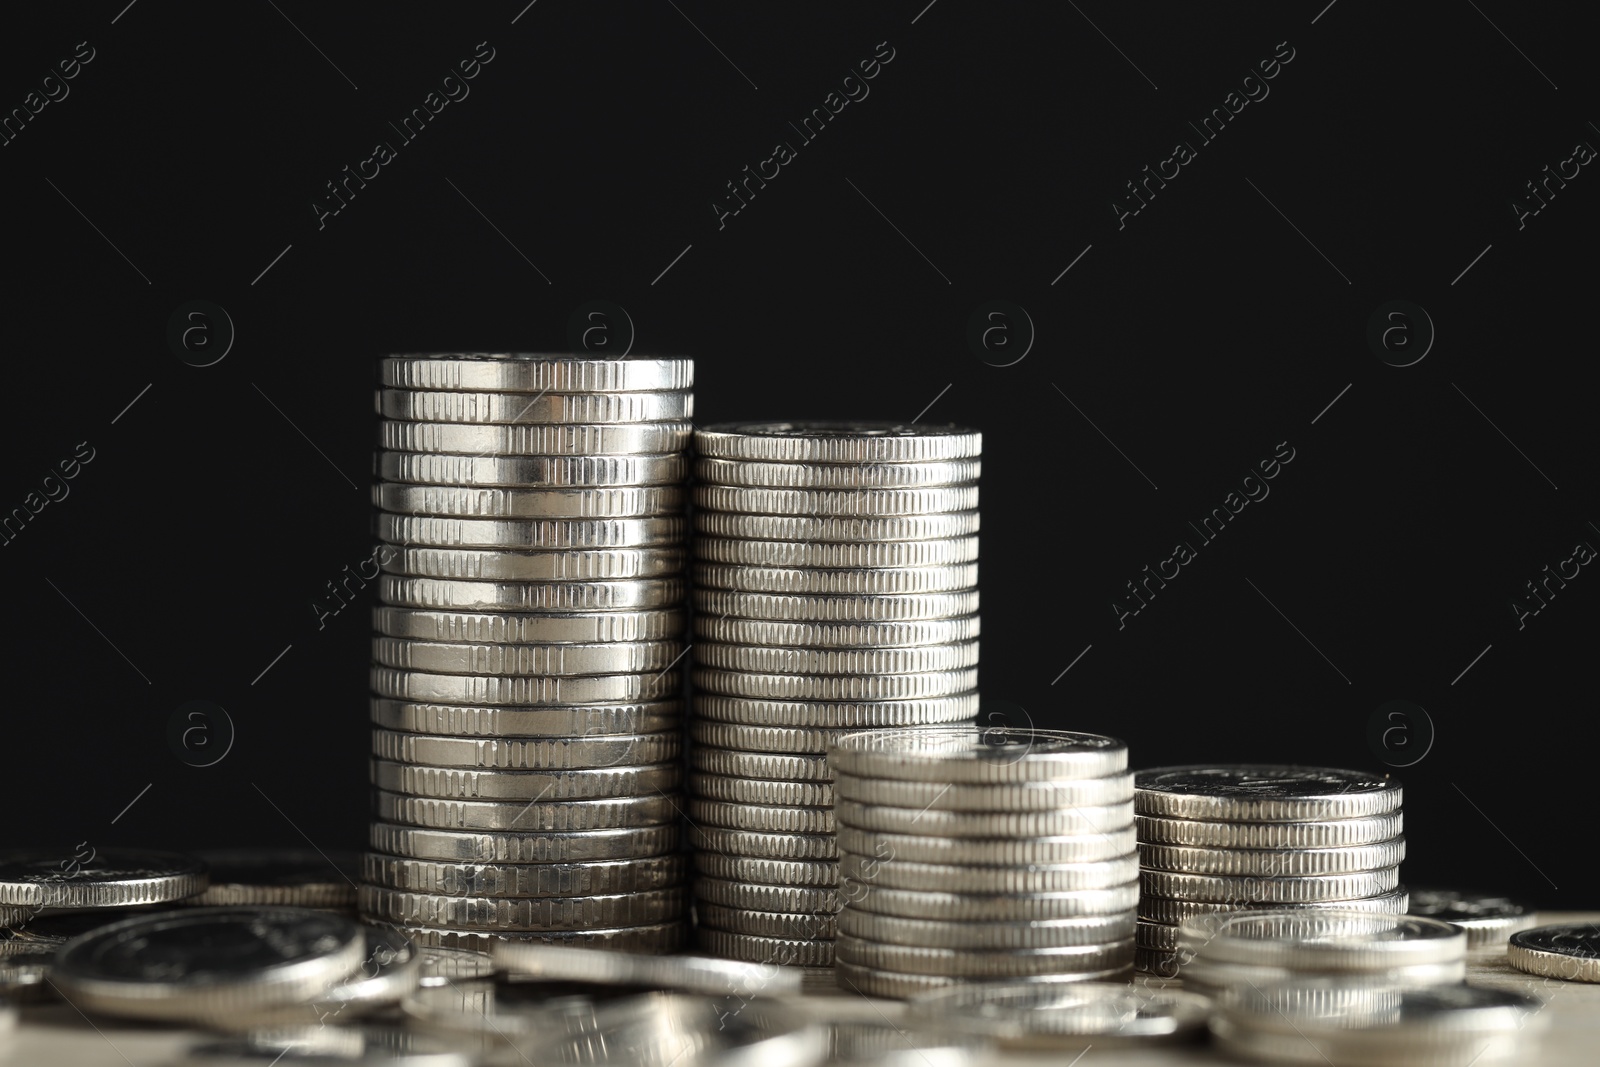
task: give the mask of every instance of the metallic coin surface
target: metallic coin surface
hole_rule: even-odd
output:
[[[663,486],[535,489],[420,485],[380,482],[371,491],[374,506],[396,514],[468,518],[585,519],[629,518],[677,514],[685,504],[685,492],[678,486]]]
[[[695,634],[707,640],[742,645],[831,649],[909,647],[972,640],[980,635],[980,616],[975,614],[944,619],[896,622],[816,622],[769,620],[700,615],[694,619]]]
[[[734,670],[721,670],[697,666],[690,673],[697,690],[742,698],[814,701],[890,701],[941,697],[969,693],[977,687],[978,671],[974,668],[906,674],[861,675],[766,674]]]
[[[369,825],[369,841],[375,851],[415,859],[499,863],[570,863],[655,856],[672,851],[678,844],[678,828],[672,825],[558,834],[447,831],[375,822]]]
[[[414,390],[383,388],[375,395],[375,410],[385,418],[422,422],[512,425],[555,423],[570,424],[606,424],[668,421],[692,418],[694,412],[693,393],[685,391],[610,393],[547,393],[530,397],[506,393]]]
[[[1193,916],[1179,925],[1177,946],[1210,963],[1272,966],[1307,971],[1377,971],[1402,966],[1452,964],[1465,960],[1466,934],[1449,924],[1421,917],[1329,909],[1300,909]]]
[[[970,839],[867,831],[840,823],[836,834],[841,852],[865,856],[881,855],[883,849],[897,860],[942,864],[965,864],[1001,866],[1074,864],[1118,859],[1134,852],[1135,842],[1133,828],[1091,834],[1011,839]]]
[[[571,582],[495,582],[424,578],[380,574],[377,593],[388,605],[439,610],[549,611],[646,610],[680,607],[686,586],[680,578]]]
[[[87,848],[63,846],[56,848],[17,848],[0,851],[0,905],[40,908],[96,908],[133,906],[174,901],[202,891],[209,881],[204,864],[187,855],[150,850],[115,848]]]
[[[734,855],[698,850],[693,857],[696,871],[710,878],[731,882],[784,887],[836,887],[839,882],[839,864],[834,860],[771,859],[754,856]]]
[[[887,422],[810,422],[757,422],[716,424],[696,429],[695,446],[699,456],[756,461],[847,464],[934,461],[974,457],[981,453],[981,435],[978,431],[950,424],[903,424]]]
[[[1063,807],[1053,810],[1019,812],[987,811],[952,811],[866,804],[841,798],[833,808],[838,822],[861,830],[899,834],[934,835],[958,839],[1022,839],[1104,834],[1132,827],[1132,801],[1097,807]]]
[[[1517,932],[1510,937],[1507,952],[1509,962],[1515,967],[1528,973],[1572,981],[1600,982],[1600,931],[1592,924],[1545,925]]]
[[[1141,842],[1208,848],[1243,849],[1303,849],[1345,847],[1377,844],[1400,836],[1403,826],[1401,812],[1396,811],[1382,815],[1344,819],[1267,823],[1227,822],[1151,816],[1135,813]]]
[[[697,719],[762,727],[788,727],[821,730],[854,730],[892,726],[938,725],[970,720],[980,704],[977,692],[971,691],[947,695],[897,699],[787,700],[697,692],[693,698]]]
[[[646,953],[663,954],[678,951],[688,942],[689,924],[684,920],[638,926],[539,931],[505,931],[461,929],[405,924],[401,927],[415,943],[424,948],[463,950],[487,954],[501,942],[554,944]]]
[[[794,674],[839,674],[868,675],[944,671],[975,666],[979,659],[979,646],[976,640],[906,648],[822,649],[788,648],[763,645],[742,645],[705,641],[696,642],[695,661],[704,667],[745,672]]]
[[[209,870],[209,883],[204,891],[181,902],[187,905],[276,905],[321,908],[343,908],[355,906],[355,884],[359,877],[361,858],[357,853],[299,848],[212,849],[194,854]]]
[[[461,454],[471,456],[600,456],[665,454],[683,451],[691,438],[692,426],[688,421],[679,420],[626,424],[536,424],[502,425],[385,420],[380,423],[380,447],[399,452]]]
[[[1140,843],[1141,862],[1149,868],[1167,871],[1236,876],[1289,876],[1354,873],[1398,866],[1405,856],[1405,839],[1401,837],[1376,844],[1322,849],[1258,850],[1204,848]]]
[[[1131,909],[1114,915],[1022,920],[950,920],[881,915],[851,906],[839,913],[838,932],[869,941],[889,944],[958,949],[992,950],[996,951],[1104,944],[1133,937],[1135,922]]]
[[[759,990],[763,995],[778,996],[799,993],[801,977],[797,972],[777,971],[763,965],[698,956],[654,957],[612,953],[599,953],[574,948],[533,943],[497,942],[492,952],[493,960],[509,973],[542,981],[567,981],[606,985],[652,987],[711,997],[746,994]]]
[[[694,470],[697,482],[710,485],[780,488],[836,489],[899,488],[958,485],[977,481],[981,473],[981,460],[974,458],[938,461],[890,463],[809,463],[733,460],[702,456],[695,461]]]
[[[1126,804],[1133,796],[1132,774],[1124,773],[1095,778],[1009,784],[960,784],[866,777],[845,773],[836,775],[836,791],[839,797],[862,804],[951,812],[1050,812],[1065,808],[1100,807]]]
[[[881,915],[960,922],[1012,922],[1130,914],[1138,902],[1138,886],[1133,882],[1101,889],[1023,894],[979,894],[897,889],[847,879],[848,901],[852,908]]]
[[[520,801],[498,802],[417,797],[380,791],[373,797],[373,809],[377,818],[391,822],[445,829],[477,829],[528,832],[573,832],[659,825],[675,821],[681,816],[677,800],[667,794],[638,797],[610,797],[588,800],[525,802]]]
[[[806,834],[752,831],[690,824],[687,835],[696,849],[732,855],[787,860],[836,860],[840,853],[834,834]]]
[[[834,801],[832,786],[826,782],[787,781],[728,776],[691,772],[688,785],[694,794],[710,800],[762,806],[798,806],[811,807],[832,805]]]
[[[679,574],[685,567],[687,553],[681,548],[568,549],[546,552],[466,548],[402,547],[385,545],[376,550],[380,568],[389,573],[411,576],[479,581],[584,581],[667,577]]]
[[[454,353],[386,355],[381,363],[383,385],[408,389],[533,393],[573,393],[681,390],[693,386],[694,361],[680,358],[639,358],[587,359],[564,354],[512,353]]]
[[[698,898],[724,907],[798,914],[818,913],[831,915],[839,910],[840,900],[836,891],[829,887],[783,886],[738,883],[702,876],[695,879],[694,892]]]
[[[1142,892],[1173,899],[1223,903],[1285,903],[1348,900],[1369,897],[1395,889],[1399,885],[1397,867],[1347,874],[1280,877],[1228,876],[1188,874],[1156,870],[1146,867],[1141,874]]]
[[[990,894],[1031,894],[1103,889],[1125,885],[1139,878],[1138,858],[1131,851],[1112,859],[1059,864],[1029,864],[1024,867],[1005,866],[985,867],[947,862],[937,863],[912,861],[895,854],[892,845],[881,839],[871,852],[841,855],[839,865],[841,879],[866,887],[869,893],[881,888],[926,892]]]
[[[981,528],[978,510],[926,515],[863,517],[833,516],[767,516],[697,510],[693,515],[694,528],[699,534],[734,539],[816,542],[895,542],[953,538],[977,534]]]
[[[1433,888],[1412,888],[1407,914],[1431,918],[1450,923],[1460,928],[1467,934],[1469,950],[1497,949],[1503,946],[1511,934],[1537,926],[1537,915],[1530,906],[1503,896]]]
[[[651,641],[680,637],[685,630],[686,612],[677,608],[636,611],[606,611],[540,614],[455,612],[382,606],[373,609],[373,629],[389,636],[420,640],[477,643],[537,644],[570,642]]]
[[[728,958],[781,966],[804,966],[827,967],[834,963],[834,942],[825,940],[796,939],[767,937],[703,928],[698,931],[699,940],[703,949],[715,955]]]
[[[561,705],[537,707],[479,707],[373,698],[370,704],[370,719],[377,726],[391,730],[462,737],[592,737],[623,734],[652,734],[681,727],[683,719],[682,704],[674,700],[606,705]]]
[[[992,979],[1078,972],[1100,972],[1132,965],[1134,947],[1131,936],[1113,943],[1005,950],[944,948],[880,943],[850,936],[841,931],[833,945],[840,960],[882,970],[956,977]]]
[[[678,695],[682,680],[673,674],[655,673],[553,677],[474,676],[407,671],[375,666],[369,673],[371,687],[379,696],[414,702],[435,702],[481,705],[527,706],[555,703],[611,703],[656,701]]]
[[[676,762],[639,766],[523,771],[465,768],[435,767],[375,759],[371,763],[371,780],[378,788],[419,797],[453,798],[467,800],[510,800],[528,802],[555,802],[625,796],[654,796],[677,791],[683,771]]]
[[[687,523],[678,515],[639,518],[585,519],[480,519],[403,515],[383,512],[374,517],[374,532],[381,541],[398,546],[471,547],[533,550],[631,548],[682,545]]]
[[[665,670],[682,654],[685,645],[679,641],[626,642],[582,644],[572,643],[536,645],[470,644],[421,641],[380,636],[373,638],[373,657],[378,663],[398,668],[461,674],[516,675],[562,675],[615,674]]]
[[[421,452],[382,451],[374,464],[377,476],[389,482],[454,486],[543,488],[640,486],[683,484],[689,461],[680,453],[645,455],[554,456],[455,455]]]
[[[913,731],[881,730],[860,732],[830,747],[829,759],[838,772],[865,777],[960,783],[1012,783],[1097,778],[1124,772],[1127,761],[1127,746],[1122,741],[1101,735],[973,724],[974,725],[921,728]]]
[[[931,619],[970,614],[978,610],[978,592],[974,590],[956,592],[853,596],[759,593],[695,588],[692,599],[696,610],[709,614],[789,621],[895,621]]]
[[[434,766],[528,770],[580,769],[651,765],[676,760],[681,753],[682,735],[675,731],[654,734],[548,738],[462,738],[397,732],[377,729],[372,731],[372,754],[381,759]]]
[[[797,755],[716,748],[704,745],[695,745],[690,750],[689,763],[692,768],[710,775],[738,778],[773,779],[786,781],[828,783],[833,779],[824,756]]]
[[[689,720],[690,737],[695,744],[721,748],[767,753],[822,756],[826,753],[831,742],[853,731],[852,727],[828,728],[769,726],[715,722],[696,716]]]
[[[832,913],[803,913],[766,911],[739,907],[727,907],[702,900],[696,904],[695,909],[701,929],[713,929],[736,933],[778,938],[831,940],[835,936],[836,918]]]
[[[1245,822],[1285,822],[1363,817],[1386,814],[1400,808],[1403,789],[1396,780],[1359,771],[1280,765],[1237,765],[1168,767],[1138,772],[1136,779],[1136,805],[1141,814],[1175,818]]]
[[[635,859],[566,864],[494,864],[438,862],[368,853],[363,857],[362,880],[373,885],[413,892],[463,897],[542,897],[607,896],[668,888],[685,884],[688,868],[687,857],[680,853]]]
[[[691,822],[707,827],[718,827],[771,833],[826,834],[834,830],[834,815],[831,807],[762,806],[697,798],[689,800],[688,817]]]
[[[362,913],[390,921],[428,926],[482,928],[503,931],[580,930],[590,927],[621,927],[658,923],[676,919],[686,914],[688,897],[684,888],[670,888],[615,895],[583,897],[521,898],[450,897],[363,885],[360,895]]]
[[[1274,902],[1270,901],[1210,902],[1165,898],[1141,891],[1139,906],[1140,917],[1153,922],[1176,925],[1192,916],[1250,911],[1319,910],[1359,911],[1387,915],[1403,915],[1408,907],[1408,893],[1402,885],[1393,890],[1358,899],[1333,901]]]
[[[701,483],[693,487],[692,497],[697,508],[726,513],[740,513],[748,515],[878,517],[954,513],[974,509],[978,506],[979,488],[976,484],[911,488],[821,489],[748,487]]]
[[[1202,1035],[1212,1008],[1209,998],[1179,990],[1153,989],[1136,990],[1123,983],[1078,982],[993,984],[954,986],[922,994],[910,1001],[907,1017],[991,1037],[1006,1049],[1047,1051],[1061,1048],[1106,1047],[1192,1040]]]

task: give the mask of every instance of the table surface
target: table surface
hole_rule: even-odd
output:
[[[182,1062],[184,1049],[207,1038],[199,1032],[132,1025],[101,1018],[89,1020],[65,1003],[24,1007],[22,1021],[12,1037],[8,1064],[103,1067],[171,1067]],[[1501,953],[1479,953],[1469,959],[1468,983],[1531,993],[1545,1001],[1549,1024],[1540,1043],[1531,1045],[1513,1062],[1548,1067],[1600,1063],[1600,985],[1536,977],[1512,968]],[[898,1022],[906,1006],[901,1002],[868,998],[828,987],[826,982],[808,981],[807,994],[800,1001],[806,1013],[822,1021]],[[1126,1067],[1170,1067],[1174,1065],[1231,1062],[1203,1044],[1195,1047],[1117,1048],[1093,1049],[1095,1062]],[[1051,1053],[996,1053],[988,1066],[1064,1067],[1073,1054]],[[1541,913],[1539,923],[1600,922],[1600,912]],[[1182,984],[1151,978],[1152,987]]]

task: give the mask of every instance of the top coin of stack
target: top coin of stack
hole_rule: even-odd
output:
[[[1177,925],[1190,916],[1254,909],[1331,908],[1385,914],[1405,913],[1408,897],[1399,882],[1399,865],[1406,851],[1401,831],[1401,785],[1395,780],[1355,771],[1278,765],[1168,767],[1137,772],[1134,798],[1141,864],[1140,924],[1138,934],[1140,968],[1170,975],[1179,963]]]
[[[483,948],[492,935],[657,951],[678,947],[686,932],[685,858],[676,853],[681,744],[681,697],[687,528],[683,516],[693,363],[680,359],[597,360],[563,356],[451,354],[387,357],[376,405],[384,418],[376,473],[381,601],[375,617],[372,719],[376,816],[359,900],[365,916],[399,924],[428,947]]]
[[[719,425],[696,431],[694,704],[691,820],[696,848],[698,914],[703,946],[715,954],[758,962],[831,965],[838,866],[834,836],[832,778],[824,755],[830,741],[852,730],[962,721],[975,714],[979,631],[977,593],[979,432],[956,426],[875,423],[776,422]]]

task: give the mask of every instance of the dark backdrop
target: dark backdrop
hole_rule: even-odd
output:
[[[1600,590],[1574,546],[1600,543],[1593,468],[1592,245],[1600,189],[1582,161],[1600,140],[1585,27],[1503,3],[1178,5],[1036,4],[713,5],[696,0],[625,4],[337,5],[99,0],[10,15],[0,42],[0,107],[25,109],[2,146],[8,429],[0,508],[48,501],[0,547],[8,604],[7,839],[180,846],[264,842],[360,847],[366,818],[366,667],[371,590],[320,622],[313,601],[368,554],[375,358],[392,350],[567,347],[573,311],[595,299],[625,308],[639,352],[695,356],[698,421],[780,417],[957,420],[984,429],[984,689],[997,717],[1126,737],[1138,766],[1211,761],[1292,761],[1393,771],[1406,781],[1407,881],[1516,891],[1547,907],[1594,907],[1579,875],[1592,791],[1594,606]],[[1264,459],[1292,457],[1211,543],[1193,529]],[[784,140],[795,156],[734,215],[725,184],[764,162]],[[836,90],[856,94],[809,144],[792,128]],[[458,95],[407,142],[394,126],[436,90]],[[336,212],[325,186],[347,166],[377,173]],[[1174,574],[1137,614],[1125,586],[1148,566]],[[968,342],[970,317],[990,300],[1007,302],[986,347]],[[1136,215],[1125,182],[1168,174]],[[174,314],[206,300],[187,339],[168,336]],[[1238,109],[1209,143],[1195,126],[1229,103]],[[1539,612],[1524,585],[1558,569]],[[843,81],[861,62],[890,52],[869,81]],[[1523,188],[1552,168],[1542,210]],[[465,85],[443,77],[490,49]],[[395,158],[364,165],[382,140]],[[1195,558],[1164,564],[1183,540]]]

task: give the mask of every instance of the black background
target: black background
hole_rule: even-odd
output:
[[[697,420],[858,417],[971,423],[984,429],[984,696],[1037,723],[1127,738],[1136,764],[1282,760],[1384,771],[1366,736],[1373,710],[1397,698],[1425,707],[1438,734],[1425,759],[1406,770],[1407,882],[1515,891],[1546,907],[1594,907],[1579,876],[1592,800],[1594,602],[1587,568],[1520,629],[1510,599],[1584,540],[1600,545],[1592,456],[1592,245],[1599,191],[1588,166],[1520,229],[1510,200],[1581,141],[1600,144],[1585,28],[1506,4],[977,5],[961,0],[847,6],[671,4],[326,5],[111,2],[50,5],[0,34],[0,106],[9,111],[84,39],[96,56],[0,153],[9,435],[0,506],[10,512],[85,440],[95,458],[0,551],[9,609],[7,837],[12,843],[291,844],[360,848],[367,816],[366,695],[370,596],[319,625],[311,601],[368,554],[375,357],[392,350],[565,348],[572,309],[593,298],[625,306],[638,332],[633,351],[697,359]],[[1199,557],[1120,630],[1112,602],[1283,441],[1296,457]],[[712,201],[886,40],[895,57],[797,159],[720,229]],[[320,229],[311,204],[484,41],[495,57],[399,156]],[[1015,366],[989,366],[966,345],[968,314],[992,298],[1025,307],[1038,336]],[[189,699],[225,707],[238,737],[214,767],[186,767],[167,745],[167,719]],[[238,332],[226,359],[197,369],[167,345],[168,317],[192,298],[223,306]],[[1372,312],[1395,298],[1425,307],[1438,338],[1420,363],[1391,367],[1366,342]],[[1282,41],[1295,56],[1210,145],[1189,130]],[[1121,230],[1110,203],[1184,139],[1199,156]]]

